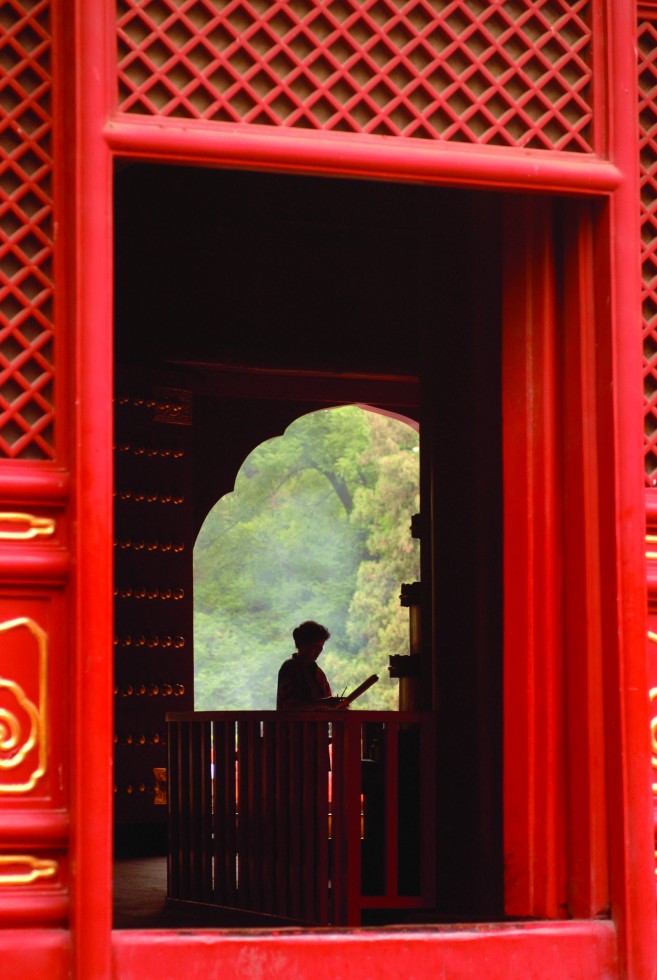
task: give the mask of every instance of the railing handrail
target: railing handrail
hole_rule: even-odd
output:
[[[433,712],[419,712],[352,709],[348,711],[332,710],[304,710],[284,711],[270,710],[202,711],[168,712],[164,718],[168,722],[238,721],[259,719],[263,721],[310,721],[348,724],[352,718],[355,723],[376,722],[422,723],[435,716]]]

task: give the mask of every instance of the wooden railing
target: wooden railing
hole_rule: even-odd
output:
[[[192,712],[168,714],[169,844],[168,898],[173,902],[191,902],[237,909],[292,923],[359,925],[363,909],[411,909],[433,905],[434,850],[435,726],[432,714],[356,711],[350,712]]]

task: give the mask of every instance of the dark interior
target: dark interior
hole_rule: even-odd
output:
[[[194,360],[268,367],[416,375],[418,363],[416,302],[418,266],[416,222],[422,194],[418,188],[377,183],[327,180],[191,168],[131,165],[117,173],[117,247],[116,356],[119,361],[152,364],[156,350],[158,361]]]

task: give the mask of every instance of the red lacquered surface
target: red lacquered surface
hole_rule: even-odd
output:
[[[259,975],[277,978],[312,975],[319,978],[342,977],[355,980],[365,975],[379,978],[443,976],[475,980],[483,976],[492,980],[508,980],[509,976],[546,977],[567,976],[573,980],[608,980],[619,976],[613,925],[602,922],[570,922],[557,925],[540,923],[517,926],[487,926],[424,930],[417,928],[400,931],[323,932],[238,935],[225,934],[183,935],[154,931],[140,934],[116,933],[113,940],[115,975],[128,980],[143,976],[146,963],[151,976],[176,974],[177,970],[197,979],[212,973],[233,977]]]
[[[508,211],[506,247],[503,374],[505,525],[505,906],[507,915],[557,918],[564,914],[563,806],[562,689],[562,637],[559,558],[561,517],[557,447],[559,412],[557,397],[555,263],[553,248],[553,218],[549,200],[522,199]]]
[[[2,960],[4,973],[13,980],[32,980],[36,977],[47,977],[53,980],[66,980],[70,975],[70,933],[64,930],[42,930],[33,927],[29,932],[24,929],[3,929],[2,934]]]
[[[72,805],[72,859],[75,870],[71,890],[71,926],[75,976],[102,977],[110,976],[111,866],[112,664],[111,660],[112,626],[112,410],[112,164],[99,128],[113,101],[110,79],[112,54],[111,3],[80,3],[72,13],[61,8],[62,28],[69,40],[66,93],[74,106],[75,135],[71,165],[75,180],[69,185],[70,221],[69,281],[74,352],[70,363],[76,400],[74,449],[75,587],[72,597],[71,618],[74,689],[74,749],[71,759]]]
[[[0,933],[3,966],[14,977],[63,976],[72,968],[81,977],[264,972],[272,976],[302,972],[346,976],[448,973],[461,976],[652,976],[656,955],[645,631],[641,441],[636,123],[633,4],[592,2],[592,133],[578,151],[409,140],[399,135],[294,130],[249,119],[234,126],[201,119],[116,114],[114,3],[43,1],[26,12],[52,25],[54,157],[37,134],[36,170],[22,154],[18,181],[41,201],[52,165],[57,237],[23,210],[21,220],[34,221],[37,250],[25,256],[10,291],[38,326],[14,365],[14,382],[28,392],[6,410],[23,434],[5,448],[0,467],[1,508],[56,522],[52,536],[0,542],[1,623],[21,621],[20,646],[2,658],[1,675],[21,688],[44,722],[38,740],[48,746],[46,766],[27,757],[0,799],[3,851],[30,860],[3,889],[5,910],[25,927]],[[111,611],[111,154],[140,159],[451,184],[586,195],[597,203],[564,219],[567,299],[560,313],[549,286],[559,262],[550,254],[550,211],[534,199],[516,209],[532,221],[525,264],[506,280],[507,323],[519,326],[506,340],[505,443],[517,447],[523,465],[506,487],[506,506],[518,525],[508,532],[506,585],[520,602],[507,606],[510,668],[506,702],[519,712],[509,720],[509,738],[507,825],[516,860],[506,888],[509,907],[546,916],[611,914],[611,922],[562,922],[518,928],[412,930],[402,933],[259,935],[112,933],[110,881]],[[42,60],[36,88],[20,90],[42,120]],[[51,401],[25,368],[55,382],[53,431]],[[48,654],[47,684],[40,689],[38,661],[43,648]],[[54,321],[43,303],[54,283]],[[523,318],[528,309],[537,314],[531,330]],[[27,275],[35,275],[39,288],[23,286]],[[73,931],[44,930],[56,921]],[[53,256],[55,278],[42,264]],[[7,5],[22,14],[19,0]]]

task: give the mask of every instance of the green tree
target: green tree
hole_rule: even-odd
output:
[[[410,536],[410,517],[419,510],[419,457],[416,432],[392,419],[375,415],[370,452],[378,462],[377,478],[373,485],[359,488],[350,521],[365,535],[368,554],[359,565],[356,586],[348,614],[348,636],[351,647],[360,650],[360,660],[380,676],[380,683],[362,698],[361,706],[394,708],[397,704],[397,682],[391,680],[383,667],[391,654],[408,652],[408,612],[399,605],[400,583],[419,579],[419,543]]]
[[[274,704],[277,671],[283,659],[292,652],[291,628],[309,617],[326,623],[333,634],[323,657],[323,667],[337,690],[354,686],[375,669],[383,678],[388,653],[399,652],[407,620],[398,603],[399,583],[417,576],[417,571],[407,574],[417,547],[408,534],[409,517],[417,503],[417,434],[404,424],[351,406],[317,412],[294,421],[283,436],[263,443],[246,459],[238,474],[234,492],[223,497],[208,515],[195,546],[195,672],[197,709],[269,708]],[[366,695],[372,707],[395,707],[397,682],[383,682]],[[396,488],[405,498],[396,499]]]

